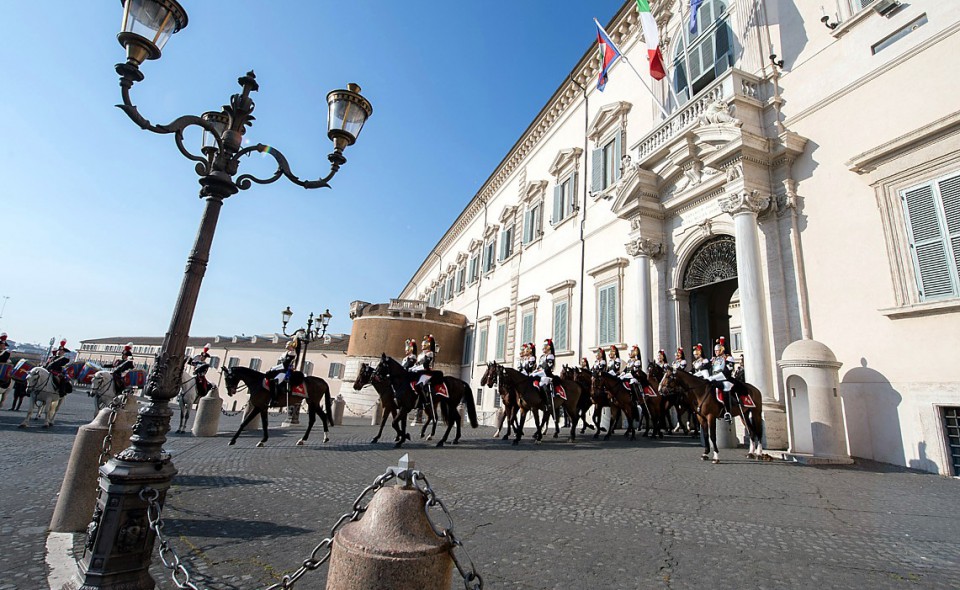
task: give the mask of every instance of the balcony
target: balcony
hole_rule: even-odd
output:
[[[427,304],[425,301],[404,299],[391,299],[387,312],[393,315],[425,316],[427,309]]]

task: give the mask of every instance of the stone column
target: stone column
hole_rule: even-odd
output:
[[[783,404],[776,400],[773,375],[774,367],[770,345],[770,330],[766,311],[767,305],[762,273],[759,237],[758,214],[769,206],[770,198],[755,190],[740,190],[720,199],[721,210],[733,216],[735,231],[738,280],[743,324],[743,348],[749,382],[762,391],[767,447],[786,448],[786,417]]]
[[[653,321],[651,283],[650,274],[651,259],[659,255],[662,250],[662,244],[651,239],[639,237],[625,244],[627,253],[635,258],[637,275],[636,312],[638,324],[638,344],[643,362],[648,363],[653,360]]]

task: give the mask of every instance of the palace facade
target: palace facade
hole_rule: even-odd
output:
[[[763,391],[768,444],[780,449],[800,444],[788,425],[789,396],[799,395],[784,380],[778,361],[786,347],[797,340],[817,339],[836,355],[848,451],[855,456],[952,475],[960,475],[960,374],[952,360],[960,329],[960,122],[955,71],[960,63],[960,2],[872,0],[705,0],[699,10],[697,34],[689,33],[689,1],[651,1],[669,76],[661,82],[646,77],[647,58],[635,2],[628,0],[605,29],[652,87],[656,102],[622,60],[613,66],[605,92],[597,91],[598,58],[591,46],[433,249],[395,301],[415,300],[467,318],[459,374],[476,389],[488,359],[514,364],[520,343],[553,338],[560,364],[573,364],[599,346],[639,344],[645,363],[662,347],[668,355],[701,342],[706,353],[722,335],[735,355],[744,354],[747,379]],[[497,396],[483,395],[480,410],[493,411]]]

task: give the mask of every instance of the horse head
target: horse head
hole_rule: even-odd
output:
[[[493,361],[487,362],[487,367],[481,379],[480,383],[481,387],[495,387],[497,380],[497,363]]]
[[[239,382],[239,376],[233,371],[231,367],[225,366],[221,366],[221,372],[224,377],[224,381],[227,394],[232,397],[236,392]]]
[[[367,363],[361,363],[357,376],[353,384],[353,388],[358,391],[371,382],[374,371],[373,367]]]

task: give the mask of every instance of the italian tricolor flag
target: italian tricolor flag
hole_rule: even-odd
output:
[[[661,52],[659,45],[659,33],[656,22],[651,12],[650,7],[649,0],[636,0],[637,2],[641,26],[645,42],[647,46],[651,77],[657,80],[663,79],[666,75]]]

